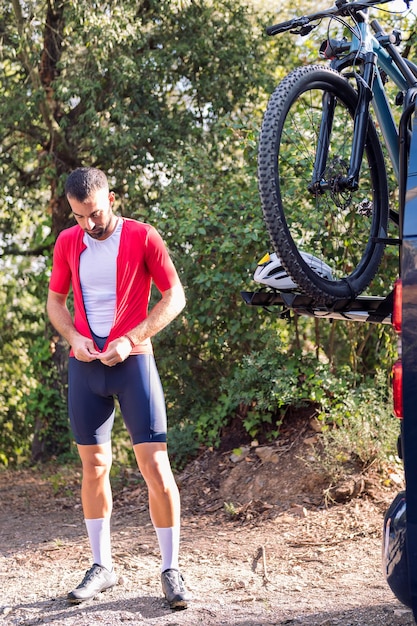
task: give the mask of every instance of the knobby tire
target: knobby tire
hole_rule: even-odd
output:
[[[358,97],[356,91],[345,77],[328,67],[314,65],[297,68],[280,83],[271,96],[263,120],[259,143],[258,168],[259,189],[264,218],[273,247],[288,273],[303,292],[310,296],[315,303],[329,305],[340,299],[352,299],[365,290],[376,274],[384,249],[384,243],[376,240],[386,238],[388,218],[388,187],[384,158],[379,139],[373,123],[369,121],[359,184],[357,191],[339,191],[333,181],[347,174],[353,133],[353,117]],[[313,193],[307,189],[311,181],[317,146],[318,131],[322,114],[322,93],[330,93],[336,96],[336,107],[330,134],[330,142],[324,179],[330,181],[327,190]],[[301,251],[310,253],[327,263],[332,268],[332,280],[327,280],[313,271],[300,255]]]

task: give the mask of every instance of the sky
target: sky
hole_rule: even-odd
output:
[[[406,8],[406,3],[402,0],[394,0],[394,1],[387,4],[387,8],[390,10],[399,11],[404,11]],[[417,0],[410,0],[410,9],[414,10],[414,13],[417,13]]]
[[[415,21],[417,14],[417,0],[410,0],[409,3],[410,11],[407,11],[406,4],[403,0],[393,0],[395,1],[389,2],[384,6],[391,11],[395,11],[404,12],[403,14],[408,16],[409,21],[412,23],[412,17]],[[402,27],[399,22],[398,27],[401,31]]]
[[[406,12],[407,10],[406,2],[403,0],[392,0],[394,1],[388,2],[380,7],[383,10],[399,12]],[[411,9],[417,16],[417,0],[409,0],[410,11]],[[330,0],[328,4],[329,7],[336,2]],[[378,9],[378,5],[376,5],[374,11]]]

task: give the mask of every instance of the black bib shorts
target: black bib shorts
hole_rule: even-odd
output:
[[[162,386],[153,354],[130,355],[125,361],[112,367],[106,366],[98,360],[86,363],[70,356],[69,365],[68,408],[71,427],[77,444],[84,445],[104,444],[110,441],[115,411],[115,398],[118,399],[122,415],[133,445],[148,442],[166,442],[167,425],[166,408]]]

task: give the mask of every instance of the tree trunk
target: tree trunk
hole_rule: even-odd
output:
[[[71,218],[68,204],[64,195],[58,195],[58,182],[63,175],[71,171],[77,165],[75,156],[68,145],[65,135],[59,124],[61,117],[60,106],[54,95],[53,84],[59,73],[59,63],[62,51],[63,32],[65,24],[64,0],[50,0],[47,5],[44,28],[43,48],[38,65],[32,65],[30,59],[37,57],[31,51],[32,41],[29,23],[24,21],[18,0],[13,0],[13,6],[21,40],[20,57],[34,89],[44,94],[39,101],[39,110],[46,130],[43,143],[43,154],[47,156],[54,169],[50,179],[50,199],[48,208],[51,216],[51,227],[55,240],[61,231],[71,225]],[[45,318],[45,339],[51,347],[50,358],[46,363],[38,363],[38,381],[41,388],[45,388],[45,395],[52,404],[47,411],[41,412],[34,417],[35,426],[31,454],[33,461],[43,460],[52,455],[57,455],[68,450],[69,434],[67,419],[62,417],[66,414],[67,392],[67,365],[68,347],[65,341],[58,335],[49,322]]]

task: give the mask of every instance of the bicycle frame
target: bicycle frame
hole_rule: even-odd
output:
[[[404,59],[396,47],[401,41],[400,31],[384,32],[376,20],[368,19],[367,9],[390,0],[336,0],[335,6],[311,15],[302,16],[267,28],[266,32],[272,35],[287,31],[303,37],[329,19],[331,24],[321,26],[320,55],[327,62],[303,64],[291,70],[273,90],[263,119],[259,138],[258,177],[263,216],[273,247],[295,284],[317,304],[329,306],[342,298],[351,301],[368,287],[376,275],[387,245],[400,245],[403,220],[399,202],[392,205],[390,182],[398,183],[400,201],[404,196],[405,183],[403,173],[406,169],[411,123],[404,113],[414,106],[413,96],[417,95],[417,66]],[[331,282],[318,275],[301,254],[306,251],[321,258],[331,258],[333,271]],[[398,228],[389,228],[390,220]]]
[[[322,102],[322,121],[318,141],[320,148],[317,152],[309,189],[312,194],[322,193],[332,185],[338,189],[356,190],[359,185],[359,179],[369,118],[369,106],[371,102],[397,180],[399,180],[400,166],[399,133],[384,86],[383,74],[387,75],[404,95],[404,110],[410,98],[408,94],[417,88],[417,78],[396,48],[393,39],[385,34],[376,20],[368,21],[368,8],[388,1],[376,2],[372,0],[347,3],[341,0],[332,9],[308,16],[302,17],[268,28],[267,33],[271,35],[297,28],[294,33],[304,35],[309,33],[314,26],[310,24],[319,19],[341,16],[345,17],[354,15],[355,24],[350,27],[351,41],[332,42],[336,45],[336,51],[330,44],[331,56],[322,55],[330,60],[330,66],[340,72],[361,63],[363,73],[353,72],[357,82],[358,100],[354,120],[354,132],[348,174],[335,181],[325,181],[324,175],[337,95],[327,93]],[[320,49],[322,53],[329,42],[325,42]]]
[[[381,44],[377,37],[370,33],[369,24],[365,21],[358,24],[359,37],[355,35],[352,38],[351,53],[358,53],[364,45],[370,49],[376,58],[374,80],[372,88],[373,94],[373,108],[384,139],[397,180],[399,176],[399,166],[398,131],[384,87],[381,75],[381,70],[387,74],[402,93],[417,85],[417,80],[401,56],[392,44],[388,44],[391,55]],[[383,34],[379,26],[374,20],[373,24],[375,28],[379,28],[378,33]]]

